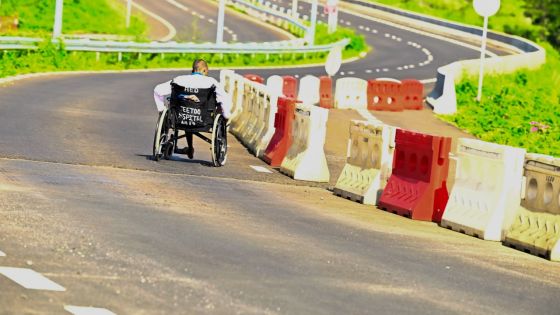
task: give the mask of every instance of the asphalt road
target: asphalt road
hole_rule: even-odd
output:
[[[70,75],[31,79],[0,87],[0,253],[0,267],[31,268],[64,287],[64,292],[26,289],[0,274],[0,314],[62,314],[64,305],[102,307],[119,314],[184,314],[188,313],[255,314],[558,314],[560,290],[560,272],[557,264],[504,247],[497,243],[482,241],[440,228],[434,224],[414,221],[335,197],[322,185],[312,187],[293,181],[274,170],[270,173],[258,173],[249,166],[265,164],[251,156],[232,136],[228,165],[222,168],[210,168],[208,146],[197,141],[196,160],[177,159],[155,163],[149,159],[156,116],[151,94],[153,86],[177,74],[172,72]],[[351,118],[345,113],[331,111],[332,117]],[[266,76],[279,70],[258,71]],[[431,67],[441,60],[435,58]]]

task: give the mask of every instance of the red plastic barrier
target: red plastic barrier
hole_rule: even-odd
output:
[[[423,98],[424,86],[420,81],[412,79],[402,80],[402,92],[403,98],[402,96],[403,105],[405,109],[421,110],[423,107]]]
[[[274,167],[279,167],[287,153],[292,141],[292,125],[295,115],[295,106],[296,104],[295,99],[280,97],[279,96],[277,106],[277,111],[274,124],[275,128],[275,132],[265,152],[263,159],[265,162]]]
[[[298,89],[297,88],[298,82],[296,78],[292,76],[283,76],[283,95],[288,98],[298,99],[297,98]]]
[[[413,219],[440,222],[448,200],[449,194],[446,185],[449,168],[449,154],[451,146],[451,138],[428,135],[397,129],[395,141],[396,145],[393,163],[393,170],[387,185],[380,198],[378,208],[409,217]]]
[[[369,80],[367,89],[368,105],[368,109],[372,110],[389,111],[402,111],[404,108],[401,97],[401,83],[399,82],[380,80]]]
[[[264,84],[264,78],[261,77],[261,76],[254,74],[245,74],[244,77],[252,81],[257,82],[263,84]]]
[[[327,108],[328,109],[333,108],[333,101],[332,84],[332,80],[330,77],[326,76],[321,76],[320,79],[320,101],[319,106],[323,108]]]

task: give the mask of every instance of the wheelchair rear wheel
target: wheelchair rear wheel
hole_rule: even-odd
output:
[[[224,117],[220,114],[215,117],[212,132],[212,141],[211,146],[213,163],[215,167],[219,167],[225,165],[227,160],[227,130],[226,121]]]
[[[153,144],[153,160],[158,161],[163,157],[168,158],[168,150],[170,135],[169,113],[168,109],[164,109],[159,115],[158,121],[156,127]]]

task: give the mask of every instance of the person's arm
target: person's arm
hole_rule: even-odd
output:
[[[156,106],[159,112],[162,112],[165,108],[164,96],[171,94],[171,85],[170,87],[171,80],[166,82],[165,82],[158,85],[154,88],[154,100],[156,104]]]
[[[216,98],[217,102],[221,103],[222,109],[223,114],[224,118],[229,119],[231,116],[232,101],[230,95],[226,93],[221,84],[216,81]]]

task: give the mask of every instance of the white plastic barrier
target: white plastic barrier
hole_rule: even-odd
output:
[[[339,196],[365,204],[375,205],[382,192],[386,185],[392,169],[393,156],[395,145],[395,128],[384,124],[353,120],[350,127],[350,137],[348,145],[347,161],[338,179],[334,188],[334,194]]]
[[[487,240],[501,241],[512,223],[516,212],[520,204],[524,158],[526,151],[522,149],[470,139],[461,138],[458,143],[457,150],[457,166],[455,183],[441,221],[441,226],[463,233]]]
[[[507,233],[504,241],[505,245],[554,261],[560,261],[560,158],[537,154],[526,154],[525,171],[526,187],[522,202],[517,211],[516,218]]]
[[[246,79],[240,75],[235,73],[231,70],[220,70],[220,82],[224,88],[225,92],[229,94],[232,103],[231,112],[230,123],[230,127],[232,127],[237,123],[237,118],[241,113],[242,109],[243,95],[244,83]]]
[[[320,99],[320,79],[314,76],[310,75],[305,75],[300,81],[298,93],[298,100],[299,100],[306,104],[310,104],[315,105],[319,103]]]
[[[243,144],[248,145],[252,137],[254,137],[259,127],[262,122],[260,120],[261,112],[264,111],[264,102],[267,93],[266,86],[260,83],[251,81],[249,90],[245,90],[250,94],[248,96],[246,93],[244,97],[249,97],[253,100],[249,103],[249,107],[248,109],[250,113],[247,119],[247,123],[242,131],[237,135]]]
[[[324,150],[325,139],[326,135],[326,126],[328,118],[328,110],[323,108],[305,104],[297,104],[295,114],[295,119],[292,126],[292,134],[293,140],[288,152],[281,165],[280,171],[297,180],[302,180],[318,182],[329,182],[330,175]]]
[[[273,76],[268,77],[266,83],[266,85],[270,92],[279,95],[283,95],[283,79],[281,76],[275,75],[271,75]]]
[[[274,124],[275,116],[277,112],[278,95],[267,90],[262,91],[262,97],[259,97],[260,106],[258,106],[258,110],[256,113],[257,122],[254,129],[247,136],[247,141],[246,145],[252,153],[254,153],[256,157],[263,155],[275,131]]]
[[[255,82],[245,79],[244,82],[243,90],[242,111],[236,119],[232,129],[233,134],[242,139],[247,130],[252,127],[250,125],[254,123],[254,117],[253,109],[257,100],[257,96],[255,90]]]
[[[336,80],[335,89],[335,108],[344,109],[367,109],[367,81],[362,79],[349,77],[347,78],[341,78]]]

